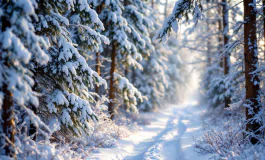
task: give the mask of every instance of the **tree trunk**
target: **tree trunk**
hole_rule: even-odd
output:
[[[2,125],[3,133],[5,137],[4,142],[6,144],[3,149],[5,155],[15,158],[16,158],[15,149],[14,144],[15,140],[14,138],[16,130],[15,127],[14,110],[13,97],[12,93],[8,90],[8,85],[5,83],[4,83],[1,89],[3,93],[4,98],[3,96],[2,113],[2,121],[1,119]],[[0,29],[4,32],[7,28],[9,28],[11,25],[8,19],[4,16],[1,18],[2,24],[2,28]],[[6,59],[0,59],[4,61],[4,65],[9,66],[9,65]],[[3,2],[6,3],[8,3],[8,1]]]
[[[264,49],[263,47],[264,51],[264,62],[265,60],[265,19],[264,17],[263,24],[263,33],[264,35],[263,39],[264,37],[263,41],[264,45],[263,44]],[[263,16],[265,16],[265,0],[262,0],[263,6]]]
[[[113,43],[112,46],[111,61],[112,59],[111,63],[110,76],[110,82],[109,97],[110,101],[108,110],[110,115],[111,120],[112,119],[114,118],[114,114],[115,110],[114,111],[115,103],[115,94],[114,79],[115,65],[116,51],[116,47],[115,42],[111,42]]]
[[[128,78],[129,80],[128,76],[128,72],[130,67],[126,66],[124,66],[124,77]],[[130,5],[129,4],[128,0],[124,0],[124,6]]]
[[[128,0],[124,0],[124,6],[127,6],[129,4]]]
[[[222,0],[223,10],[223,27],[224,43],[224,49],[227,44],[228,44],[229,38],[228,32],[229,28],[229,23],[228,18],[229,14],[228,11],[228,7],[227,0]],[[226,55],[224,58],[224,74],[226,77],[229,73],[230,65],[230,55]],[[230,97],[225,97],[225,108],[228,108],[230,103],[231,103],[231,101]]]
[[[30,125],[29,132],[29,136],[30,136],[34,135],[32,139],[35,141],[36,141],[37,134],[36,136],[37,129],[35,125],[31,122]],[[37,110],[35,106],[32,106],[31,109],[34,113],[35,115],[37,112]]]
[[[128,75],[129,77],[129,71],[128,73],[129,67],[124,67],[124,78],[125,76],[128,80],[129,79]]]
[[[218,39],[218,48],[219,56],[222,52],[222,48],[223,44],[222,37],[222,30],[223,32],[222,27],[222,23],[221,19],[218,19],[218,32],[219,30]],[[220,5],[218,8],[218,14],[221,15],[222,9]],[[219,64],[221,69],[222,67],[223,69],[223,59],[221,59],[219,63],[221,64]]]
[[[259,74],[252,74],[252,72],[256,70],[258,66],[258,55],[257,46],[256,23],[256,18],[255,11],[254,7],[256,6],[256,2],[253,0],[244,0],[244,19],[246,23],[244,25],[244,52],[245,74],[245,78],[246,98],[246,102],[245,102],[248,107],[246,107],[246,121],[247,119],[246,130],[247,132],[251,132],[255,135],[259,135],[260,133],[258,130],[261,126],[260,122],[256,121],[251,121],[254,116],[259,112],[261,107],[260,94],[260,87],[259,85],[260,81],[258,75]],[[252,144],[256,144],[260,141],[256,138],[251,136],[252,137],[249,137]]]
[[[135,86],[136,75],[137,77],[136,72],[136,70],[133,66],[132,71],[132,77],[131,75],[132,79],[132,84],[134,84]]]
[[[101,62],[100,60],[101,54],[100,52],[96,52],[96,61],[95,70],[98,74],[100,77],[101,73],[101,67],[100,69]],[[106,6],[103,4],[101,5],[99,5],[96,9],[97,14],[99,14],[103,11],[101,10]],[[96,84],[95,88],[95,92],[99,95],[100,95],[100,86],[97,86]],[[96,96],[95,95],[95,100],[98,101],[98,97]]]
[[[101,66],[100,57],[100,52],[97,52],[96,55],[96,63],[95,70],[98,74],[100,76],[101,75],[100,64]],[[96,85],[95,90],[95,91],[99,96],[100,92],[100,86]],[[96,95],[95,100],[98,101],[98,97]]]
[[[10,141],[5,140],[5,147],[3,148],[6,155],[14,158],[16,157],[15,152],[14,142],[15,142],[14,138],[15,132],[15,127],[14,112],[14,108],[12,96],[13,96],[11,92],[8,89],[7,85],[5,83],[2,88],[3,90],[4,96],[2,110],[2,117],[3,125],[2,123],[3,128],[3,132],[6,137]]]
[[[206,43],[207,47],[206,45],[207,49],[207,56],[206,54],[207,58],[207,66],[210,66],[211,64],[211,39],[209,36],[207,39],[207,45]],[[207,31],[210,31],[210,27],[209,24],[210,26],[209,17],[209,11],[207,11],[206,15],[207,13],[206,22],[206,27]],[[209,1],[207,0],[207,10],[209,7]]]
[[[29,131],[29,136],[30,136],[34,135],[32,139],[35,141],[36,141],[37,134],[36,136],[37,129],[35,125],[31,122],[30,124]],[[34,75],[35,75],[34,78],[33,76],[34,84],[32,88],[33,91],[37,91],[37,84],[35,76],[36,76],[38,71],[37,69],[37,72],[34,73],[33,71]],[[31,110],[35,113],[33,114],[37,114],[37,108],[33,105],[31,103]]]

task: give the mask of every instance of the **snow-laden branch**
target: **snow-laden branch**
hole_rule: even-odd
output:
[[[178,32],[179,28],[179,23],[178,23],[182,18],[182,16],[185,16],[186,19],[188,19],[188,14],[192,12],[193,10],[193,20],[196,25],[199,19],[202,19],[203,15],[202,14],[202,7],[198,1],[192,0],[178,0],[175,4],[175,6],[171,14],[165,20],[163,24],[163,26],[156,34],[153,38],[153,42],[157,40],[161,42],[166,42],[168,37],[173,28],[174,32]]]

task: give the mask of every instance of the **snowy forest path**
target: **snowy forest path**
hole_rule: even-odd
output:
[[[202,123],[200,119],[200,114],[202,113],[202,109],[200,107],[190,104],[185,104],[181,105],[172,105],[172,112],[171,110],[172,116],[168,120],[166,128],[161,132],[154,138],[145,142],[140,143],[136,145],[134,149],[133,156],[131,155],[124,158],[126,160],[138,160],[142,159],[147,160],[153,159],[152,160],[194,160],[194,159],[199,160],[204,160],[209,158],[204,156],[200,156],[194,151],[195,149],[193,145],[194,138],[201,136],[202,132]],[[146,143],[148,143],[149,147],[142,150],[142,146],[147,146]]]
[[[133,154],[126,157],[125,156],[125,160],[147,159],[162,159],[161,150],[164,144],[163,142],[169,137],[167,136],[174,136],[176,131],[175,131],[177,126],[176,126],[179,120],[178,119],[175,115],[177,115],[177,110],[175,109],[171,112],[173,112],[173,115],[170,117],[164,130],[163,130],[156,136],[140,143],[135,146]]]
[[[100,149],[100,153],[93,154],[91,159],[114,160],[180,160],[207,160],[208,158],[203,156],[199,156],[194,150],[195,149],[193,146],[194,138],[200,137],[202,133],[202,122],[200,118],[201,113],[203,112],[202,108],[195,105],[188,103],[190,104],[172,105],[169,106],[166,111],[158,113],[153,113],[153,115],[148,115],[149,117],[153,116],[151,124],[144,126],[141,130],[134,134],[120,141],[120,145],[116,148],[110,148]]]

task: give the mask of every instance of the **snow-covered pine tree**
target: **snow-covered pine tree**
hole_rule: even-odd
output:
[[[26,113],[31,114],[31,112],[25,107],[31,104],[38,108],[39,104],[36,92],[32,91],[32,87],[34,84],[32,77],[32,73],[27,66],[31,59],[38,65],[43,65],[47,63],[49,59],[44,50],[48,48],[48,44],[44,40],[44,39],[36,35],[32,20],[38,21],[35,11],[37,6],[36,2],[27,0],[23,1],[12,1],[4,0],[0,2],[0,15],[1,19],[0,24],[0,51],[1,55],[0,60],[0,105],[1,121],[0,130],[1,136],[0,147],[2,148],[0,154],[15,158],[16,157],[15,139],[17,118],[17,112],[15,112],[15,106],[22,110],[26,111]],[[23,121],[20,118],[19,121]]]
[[[83,132],[87,133],[90,127],[88,121],[97,119],[97,116],[94,112],[94,106],[91,104],[95,102],[90,90],[96,85],[106,85],[106,81],[103,79],[89,67],[84,56],[88,50],[93,50],[97,51],[102,41],[108,44],[108,39],[97,32],[96,29],[104,29],[104,28],[95,11],[91,8],[86,0],[76,1],[62,1],[59,3],[55,0],[43,1],[45,0],[39,0],[39,8],[37,11],[40,22],[35,24],[36,28],[38,34],[46,38],[50,43],[51,47],[47,52],[50,57],[50,61],[46,67],[39,67],[36,69],[37,73],[36,79],[38,82],[38,88],[44,96],[41,99],[42,103],[42,107],[38,109],[38,113],[47,123],[54,118],[58,119],[61,125],[61,133],[72,133],[75,135],[80,136]],[[64,136],[67,137],[72,134],[69,134]]]
[[[141,93],[142,92],[139,92],[137,88],[135,88],[133,84],[132,85],[126,77],[122,77],[121,75],[114,73],[114,80],[116,81],[117,85],[116,89],[117,95],[117,96],[122,100],[124,101],[120,102],[121,103],[125,105],[126,106],[126,110],[127,112],[138,113],[138,111],[137,106],[138,102],[142,103],[144,98]]]
[[[172,97],[168,94],[176,94],[176,85],[179,83],[180,77],[177,73],[178,71],[178,67],[176,67],[180,61],[179,57],[175,59],[177,61],[169,61],[176,64],[168,63],[167,59],[168,55],[169,57],[174,45],[170,46],[168,44],[160,45],[154,45],[150,40],[152,32],[155,30],[154,26],[158,26],[157,22],[159,18],[157,18],[155,13],[152,8],[148,7],[144,2],[137,0],[127,0],[125,4],[125,10],[123,14],[128,21],[128,25],[136,31],[145,42],[145,46],[137,45],[136,46],[143,59],[140,63],[143,67],[143,70],[131,68],[127,68],[126,70],[129,70],[130,74],[127,74],[133,83],[139,90],[143,95],[147,97],[144,101],[138,105],[139,108],[146,111],[155,109],[162,106],[161,101],[165,99],[165,95],[167,98]],[[171,93],[165,94],[166,90],[171,91]],[[172,58],[176,55],[171,54]],[[177,39],[172,39],[171,43],[172,42]],[[167,68],[170,67],[170,70]],[[175,80],[177,81],[175,84]],[[169,82],[172,81],[172,83]]]
[[[70,24],[70,30],[73,43],[78,44],[77,48],[80,54],[82,54],[87,61],[89,57],[88,58],[90,52],[96,52],[96,64],[95,71],[100,77],[100,53],[102,50],[102,45],[103,43],[108,45],[110,43],[109,42],[108,38],[100,34],[100,31],[103,31],[104,29],[103,23],[98,19],[98,15],[101,11],[102,6],[98,6],[95,10],[90,9],[89,4],[90,3],[80,3],[76,5],[75,6],[75,10],[67,13],[68,18],[69,16]],[[95,101],[100,101],[99,92],[100,85],[95,85],[95,90],[96,94],[94,95]]]
[[[150,34],[153,30],[153,22],[150,17],[152,13],[151,9],[143,2],[139,0],[127,0],[127,5],[125,6],[125,10],[123,14],[128,22],[128,26],[132,29],[132,36],[130,36],[132,40],[136,45],[137,49],[144,59],[140,62],[143,67],[143,70],[135,68],[130,69],[131,74],[131,78],[133,83],[139,90],[143,95],[147,97],[138,107],[142,110],[148,110],[156,108],[159,106],[160,99],[164,96],[166,80],[165,75],[164,69],[166,69],[165,65],[163,61],[162,56],[160,58],[160,52],[155,51],[155,47],[152,43],[150,38]],[[144,43],[137,43],[138,41],[141,42],[141,38]]]
[[[150,39],[150,32],[152,31],[153,27],[153,22],[150,18],[148,14],[150,14],[151,10],[145,3],[140,0],[127,0],[127,5],[126,5],[123,13],[123,17],[126,18],[127,22],[128,22],[128,26],[131,30],[131,31],[129,35],[130,40],[135,44],[137,51],[141,54],[143,58],[145,58],[149,57],[154,50],[154,47]]]
[[[144,102],[139,105],[139,109],[146,111],[153,110],[162,106],[160,101],[165,99],[165,95],[167,98],[172,97],[168,94],[165,94],[166,90],[177,91],[173,89],[176,87],[174,82],[170,83],[171,79],[176,72],[178,68],[174,68],[169,62],[168,64],[170,69],[166,68],[168,67],[166,63],[167,62],[167,58],[171,52],[172,48],[166,44],[160,45],[151,43],[150,39],[153,31],[158,24],[157,22],[159,18],[158,17],[159,15],[150,8],[146,7],[138,11],[144,16],[142,17],[148,18],[148,21],[152,21],[154,25],[150,26],[145,26],[148,34],[148,41],[146,41],[146,45],[150,47],[150,55],[144,57],[141,63],[144,69],[142,70],[136,69],[132,74],[133,82],[135,85],[147,98]],[[140,32],[142,35],[147,33]],[[153,8],[155,5],[153,2]],[[145,25],[144,23],[141,25]]]
[[[142,68],[138,61],[142,59],[142,57],[138,50],[139,46],[145,46],[145,41],[141,38],[136,30],[132,28],[128,21],[124,15],[126,10],[123,2],[119,0],[106,1],[104,0],[100,1],[96,1],[92,0],[90,2],[93,7],[96,8],[100,6],[105,6],[101,10],[101,12],[99,16],[105,25],[105,31],[101,33],[110,39],[110,46],[103,46],[105,52],[110,53],[107,55],[111,60],[109,75],[110,79],[109,88],[110,86],[109,93],[109,97],[110,101],[109,108],[109,112],[112,119],[116,111],[116,107],[120,104],[127,103],[128,99],[121,95],[125,94],[126,90],[121,90],[125,93],[118,94],[116,88],[117,85],[121,83],[118,81],[123,79],[121,78],[116,78],[115,74],[121,76],[123,73],[118,71],[121,69],[123,70],[131,66],[138,68]],[[136,8],[132,8],[132,13]],[[136,106],[132,105],[127,108]],[[133,94],[129,96],[135,97]],[[129,102],[128,104],[134,104]],[[137,109],[131,109],[135,111]]]
[[[147,97],[147,99],[142,103],[138,106],[140,110],[148,111],[156,109],[160,107],[161,107],[161,101],[165,96],[165,92],[168,83],[166,75],[164,70],[168,69],[167,68],[167,67],[162,59],[158,59],[162,57],[161,52],[157,51],[152,53],[150,54],[152,54],[147,60],[143,60],[141,64],[142,64],[144,69],[143,71],[139,70],[136,70],[135,73],[136,78],[134,83],[135,85],[143,95]]]

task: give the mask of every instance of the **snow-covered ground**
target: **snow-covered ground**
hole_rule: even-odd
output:
[[[208,159],[208,157],[198,155],[194,150],[193,143],[193,139],[199,137],[202,133],[201,126],[202,128],[202,123],[200,117],[200,115],[204,110],[193,103],[177,105],[169,105],[166,111],[155,113],[149,115],[152,120],[151,124],[142,127],[142,129],[134,134],[120,141],[119,147],[113,148],[103,148],[99,149],[99,153],[92,153],[90,158],[94,160],[146,160],[154,160],[158,159],[161,160],[202,160]]]

